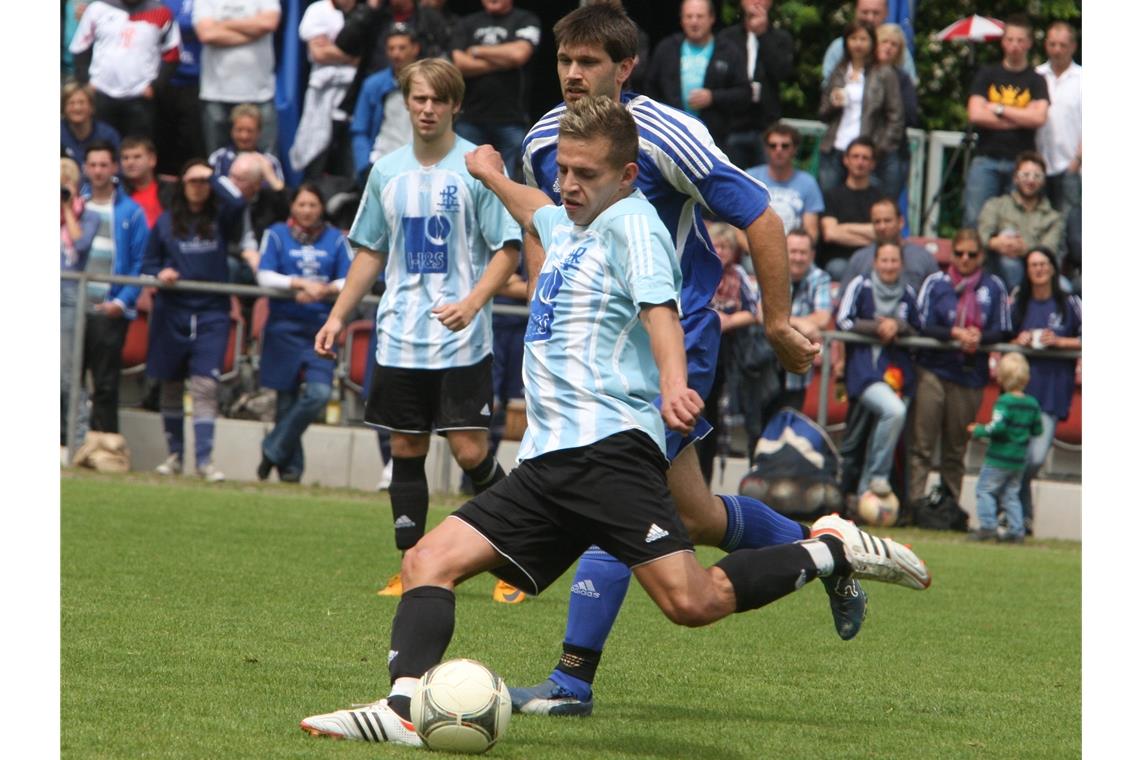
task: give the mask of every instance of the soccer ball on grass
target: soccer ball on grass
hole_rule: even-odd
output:
[[[468,659],[453,659],[436,665],[424,674],[411,702],[411,717],[418,734],[429,749],[465,753],[482,753],[491,748],[505,733],[511,717],[511,702],[508,689],[503,679],[479,662]]]

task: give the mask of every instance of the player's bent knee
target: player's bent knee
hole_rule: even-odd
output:
[[[447,549],[441,546],[436,546],[429,540],[430,534],[405,553],[401,566],[401,576],[405,588],[427,585],[452,586],[460,576],[460,572],[451,566],[452,562]]]
[[[712,607],[707,600],[702,599],[689,592],[682,591],[670,595],[658,603],[660,607],[668,619],[675,624],[687,627],[700,627],[706,625],[715,619],[712,613]]]

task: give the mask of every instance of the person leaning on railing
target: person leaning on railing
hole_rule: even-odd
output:
[[[980,345],[1002,342],[1012,330],[1006,289],[999,279],[982,271],[983,245],[976,230],[964,227],[953,238],[952,260],[948,271],[935,273],[924,282],[918,301],[923,335],[945,341],[958,341],[960,351],[922,350],[918,356],[918,383],[915,397],[909,463],[909,501],[912,506],[924,496],[936,445],[941,443],[940,480],[956,502],[960,500],[966,450],[969,438],[966,428],[975,419],[989,375],[988,354],[977,351]]]

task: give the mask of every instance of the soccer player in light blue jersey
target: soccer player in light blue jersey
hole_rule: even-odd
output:
[[[410,702],[422,675],[444,657],[455,627],[455,585],[485,570],[536,595],[558,579],[590,544],[603,546],[628,567],[671,622],[696,627],[777,601],[816,577],[855,573],[920,589],[930,582],[920,559],[892,542],[872,553],[860,548],[867,535],[834,515],[819,538],[758,549],[737,549],[710,568],[701,567],[667,489],[665,427],[687,434],[698,421],[703,401],[687,382],[686,353],[679,315],[682,277],[668,230],[634,182],[638,174],[636,125],[627,110],[608,97],[584,98],[561,117],[557,160],[564,204],[555,207],[542,192],[509,181],[498,153],[484,145],[467,156],[469,171],[495,192],[528,233],[539,238],[546,252],[531,305],[524,359],[528,428],[520,449],[520,464],[506,479],[466,503],[404,555],[402,570],[406,588],[393,620],[388,661],[390,688],[388,696],[368,705],[305,718],[300,728],[313,735],[420,746],[410,718]]]
[[[413,143],[382,157],[372,168],[348,239],[358,249],[343,289],[314,343],[318,354],[331,356],[347,317],[384,269],[387,287],[378,306],[376,364],[364,414],[366,423],[390,430],[393,463],[390,493],[397,548],[407,550],[424,535],[429,497],[424,465],[433,431],[445,435],[458,465],[469,475],[477,493],[503,478],[503,471],[489,452],[488,437],[492,400],[491,298],[518,267],[520,229],[494,194],[467,173],[463,155],[476,147],[454,134],[453,121],[463,99],[463,77],[453,65],[440,59],[427,59],[404,66],[398,78],[412,120]],[[495,589],[496,600],[520,602],[524,595],[505,586]],[[398,597],[402,590],[396,574],[379,593]]]
[[[719,339],[719,318],[709,305],[724,270],[705,230],[703,214],[710,210],[722,220],[744,230],[763,296],[763,321],[769,340],[787,372],[805,373],[819,348],[790,325],[790,286],[783,226],[764,185],[733,165],[714,143],[701,120],[644,96],[621,91],[636,62],[637,28],[618,4],[597,3],[569,13],[554,26],[558,73],[564,101],[537,122],[524,140],[523,168],[527,182],[558,202],[561,192],[557,163],[558,123],[568,104],[587,96],[605,95],[621,102],[634,118],[639,133],[638,175],[634,183],[656,210],[671,235],[682,273],[681,308],[690,386],[707,400],[714,379]],[[582,557],[571,588],[569,614],[561,658],[549,679],[535,687],[510,689],[515,711],[555,715],[589,715],[593,706],[592,684],[606,638],[614,624],[629,585],[630,574],[623,564],[594,547]],[[712,431],[703,418],[691,434],[667,433],[668,484],[682,520],[696,543],[732,550],[783,544],[806,538],[809,529],[777,513],[758,500],[736,495],[712,495],[704,481],[693,442]],[[837,631],[842,639],[854,638],[861,625],[867,600],[857,580],[835,574],[823,579]],[[523,241],[532,282],[542,257],[529,236]]]

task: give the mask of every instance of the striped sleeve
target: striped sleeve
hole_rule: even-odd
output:
[[[836,318],[836,328],[842,331],[851,331],[854,326],[856,316],[856,304],[864,282],[864,276],[858,275],[850,282],[842,295]]]
[[[619,216],[613,221],[611,235],[612,244],[611,254],[618,262],[625,261],[626,285],[635,304],[654,304],[673,303],[679,306],[680,275],[675,256],[671,254],[667,234],[659,221],[650,218],[647,214],[635,213]],[[623,270],[619,263],[618,271]]]

